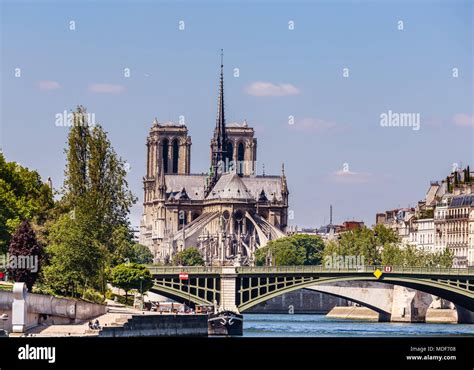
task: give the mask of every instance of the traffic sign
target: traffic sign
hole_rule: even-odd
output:
[[[386,272],[392,272],[393,269],[392,266],[384,266],[384,270],[383,268],[384,272],[388,273]]]
[[[188,274],[189,273],[183,272],[179,274],[179,279],[182,280],[188,280],[189,277]]]

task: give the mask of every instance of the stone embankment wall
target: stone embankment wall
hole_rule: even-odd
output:
[[[101,315],[107,313],[107,306],[83,301],[64,298],[59,298],[47,295],[28,293],[26,297],[27,309],[27,328],[31,328],[41,323],[47,322],[54,324],[67,324],[90,319]],[[13,299],[13,292],[0,291],[0,314],[6,313],[9,317],[5,324],[5,329],[11,330],[11,314]]]
[[[120,326],[109,326],[103,327],[99,334],[100,337],[126,337],[149,336],[208,336],[208,319],[207,315],[196,314],[186,315],[159,314],[153,315],[148,314],[146,315],[134,315],[126,322]]]

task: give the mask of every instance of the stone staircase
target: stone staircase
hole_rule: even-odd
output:
[[[85,332],[86,335],[100,335],[100,333],[104,328],[111,327],[123,327],[134,317],[130,314],[119,314],[115,316],[110,317],[110,313],[109,316],[106,321],[102,322],[99,317],[99,321],[101,328],[102,329],[90,329],[88,328]]]

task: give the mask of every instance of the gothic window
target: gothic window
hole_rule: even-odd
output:
[[[230,161],[234,160],[233,159],[233,145],[230,141],[227,146],[227,151],[226,156],[229,160]]]
[[[241,141],[238,146],[237,161],[237,172],[240,174],[244,173],[243,172],[244,164],[244,160],[245,150],[244,145]]]
[[[240,144],[239,142],[238,149],[238,159],[239,161],[243,161],[244,160],[244,156],[245,152],[244,144],[241,142]]]
[[[173,142],[173,154],[172,169],[172,173],[178,173],[179,154],[179,146],[178,141],[176,138]]]
[[[169,140],[167,139],[166,138],[163,142],[163,164],[164,173],[168,173],[168,165],[169,147]]]

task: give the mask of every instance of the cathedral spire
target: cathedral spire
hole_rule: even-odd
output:
[[[218,106],[216,124],[214,135],[214,138],[216,142],[215,148],[213,165],[216,166],[218,161],[225,161],[226,145],[227,140],[226,139],[225,115],[224,104],[224,92],[223,69],[223,51],[221,48],[221,66],[219,87],[218,102]]]
[[[212,164],[211,162],[212,173],[209,185],[207,190],[210,191],[219,178],[221,172],[225,170],[226,165],[226,160],[227,142],[225,121],[224,100],[223,62],[223,49],[221,49],[221,56],[220,75],[218,99],[218,104],[216,124],[214,134],[212,148]]]

